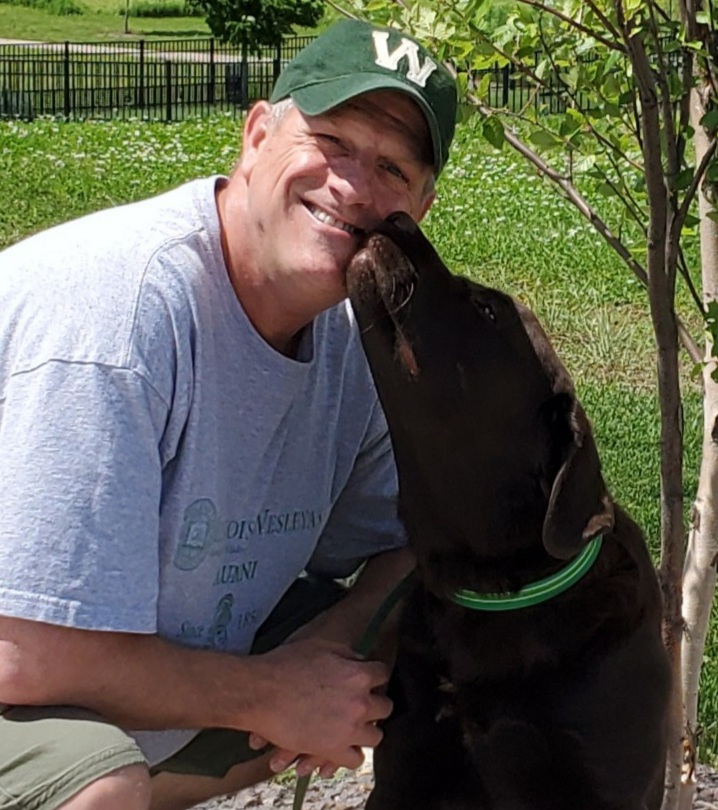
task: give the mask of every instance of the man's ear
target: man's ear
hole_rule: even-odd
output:
[[[424,199],[418,216],[415,221],[418,223],[421,222],[435,200],[436,196],[436,191],[432,190]]]
[[[239,171],[247,180],[251,174],[263,145],[268,138],[271,118],[271,105],[265,101],[259,101],[251,107],[244,124],[242,151],[238,166]]]

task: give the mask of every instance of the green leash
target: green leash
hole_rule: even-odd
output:
[[[355,648],[355,652],[362,656],[367,656],[373,647],[380,628],[397,603],[407,593],[414,578],[414,570],[401,580],[385,598],[372,618],[364,633]],[[293,810],[301,810],[312,774],[310,774],[305,776],[297,777],[294,798],[292,806]]]
[[[515,593],[500,593],[480,594],[467,589],[458,590],[451,598],[456,604],[473,610],[494,612],[515,610],[540,604],[567,590],[585,575],[598,557],[602,544],[602,536],[598,536],[591,541],[571,563],[551,576],[525,586]]]

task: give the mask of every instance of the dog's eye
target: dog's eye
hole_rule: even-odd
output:
[[[475,301],[475,305],[478,310],[486,317],[493,322],[496,322],[496,318],[493,310],[490,305],[484,302],[480,301]]]

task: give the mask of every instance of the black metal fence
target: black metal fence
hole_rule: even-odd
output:
[[[268,49],[243,61],[239,50],[210,38],[183,40],[145,40],[96,44],[61,43],[0,45],[0,117],[32,118],[38,115],[60,115],[70,118],[103,118],[126,117],[156,118],[168,121],[215,111],[241,111],[254,100],[268,96],[282,66],[310,41],[313,37],[286,38],[280,47]]]
[[[70,118],[103,118],[126,117],[156,118],[167,121],[224,110],[235,112],[244,110],[255,100],[268,97],[281,68],[314,37],[292,37],[285,39],[280,47],[268,49],[243,61],[239,50],[210,38],[160,41],[148,40],[94,44],[63,43],[0,45],[0,117],[31,118],[38,115],[60,115]],[[551,74],[546,78],[546,86],[539,90],[507,64],[479,71],[471,77],[478,82],[488,74],[486,96],[490,106],[518,111],[530,104],[547,113],[562,112],[566,104],[565,88],[559,76]],[[584,108],[589,102],[580,94],[573,102]],[[580,61],[591,61],[590,56],[583,54]],[[670,57],[682,58],[679,52]]]

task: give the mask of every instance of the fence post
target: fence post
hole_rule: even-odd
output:
[[[63,67],[64,89],[63,95],[64,97],[64,114],[66,118],[69,118],[71,111],[70,78],[70,64],[69,60],[70,52],[69,41],[65,41],[64,48],[64,63]]]
[[[510,86],[509,75],[510,77],[509,68],[509,64],[503,66],[502,73],[502,106],[508,107],[509,101],[509,94]]]
[[[167,122],[171,122],[172,118],[172,62],[169,60],[165,60],[165,80],[166,102],[166,113],[165,118]]]
[[[273,83],[276,84],[278,78],[281,71],[282,52],[282,48],[281,43],[276,46],[275,57],[273,63]],[[271,87],[270,90],[271,93]]]
[[[144,39],[140,39],[139,44],[138,86],[137,107],[141,110],[143,110],[145,105],[145,43]]]
[[[215,40],[213,36],[210,40],[210,49],[209,53],[210,59],[209,68],[208,101],[209,105],[214,105],[215,101],[216,66],[215,65]]]

